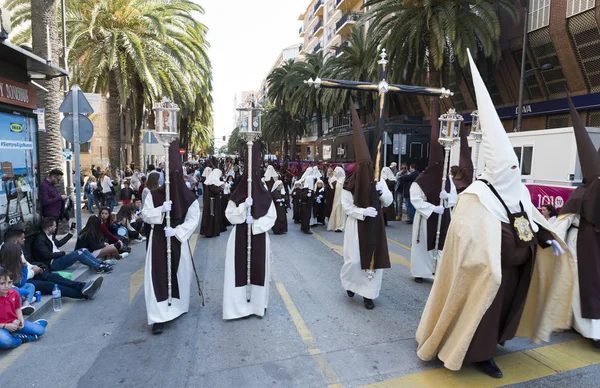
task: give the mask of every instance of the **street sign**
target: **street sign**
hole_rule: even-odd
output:
[[[71,149],[67,148],[63,148],[62,150],[63,158],[65,161],[72,161],[73,157],[73,153]]]
[[[152,131],[147,131],[144,135],[142,140],[142,144],[158,144],[158,139],[157,141],[156,137]]]
[[[92,138],[94,131],[93,125],[91,121],[88,117],[79,114],[79,144],[83,144],[87,142]],[[63,138],[69,142],[74,144],[74,135],[73,131],[74,125],[73,123],[74,119],[73,115],[67,113],[60,124],[60,132]]]
[[[33,113],[37,115],[37,119],[38,129],[39,132],[44,132],[46,131],[45,122],[45,108],[39,108],[33,111]]]
[[[179,152],[181,156],[182,155],[185,155],[186,151],[184,148],[180,148]]]
[[[400,151],[401,155],[406,155],[407,153],[407,136],[406,134],[402,134],[401,137]]]
[[[392,152],[394,155],[398,155],[399,154],[400,142],[400,134],[393,134],[393,147]]]
[[[79,88],[77,91],[77,101],[79,110],[78,111],[79,114],[90,114],[94,113],[94,111],[84,94]],[[58,112],[65,113],[74,113],[73,104],[73,88],[68,93],[61,105]]]

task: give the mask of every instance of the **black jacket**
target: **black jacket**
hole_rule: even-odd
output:
[[[409,172],[409,173],[398,178],[401,182],[404,197],[409,198],[410,196],[410,187],[414,181],[415,181],[419,174],[419,170],[414,170],[413,172]]]
[[[48,238],[44,232],[39,232],[35,237],[33,241],[32,248],[32,254],[35,262],[39,262],[43,264],[48,268],[50,268],[50,264],[52,260],[61,257],[65,255],[65,252],[53,252],[53,247],[52,243]],[[53,237],[54,244],[59,248],[68,242],[73,236],[73,235],[69,233],[62,240],[57,240]]]
[[[76,243],[75,250],[85,248],[92,252],[99,249],[103,249],[105,246],[103,242],[99,240],[95,240],[90,234],[86,233],[79,236]]]

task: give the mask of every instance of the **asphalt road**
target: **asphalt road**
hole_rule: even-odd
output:
[[[314,228],[314,236],[304,235],[291,220],[288,235],[271,235],[273,272],[268,312],[264,318],[253,317],[229,322],[222,321],[222,301],[225,248],[230,231],[215,238],[194,237],[194,260],[199,273],[205,298],[203,308],[194,283],[190,312],[168,324],[163,335],[153,336],[146,321],[143,290],[144,244],[134,245],[132,255],[118,264],[112,274],[107,274],[102,288],[94,301],[65,301],[62,312],[48,311],[44,317],[50,321],[46,335],[40,340],[0,354],[0,387],[211,387],[355,387],[368,385],[398,387],[490,387],[514,384],[525,387],[597,387],[600,379],[600,354],[574,332],[555,334],[551,344],[534,345],[523,339],[512,340],[499,350],[498,362],[505,373],[505,379],[495,380],[468,366],[457,374],[446,370],[437,362],[422,362],[416,355],[415,332],[432,283],[415,284],[408,269],[411,226],[401,222],[391,222],[387,230],[393,267],[384,273],[383,286],[374,311],[365,310],[360,297],[349,298],[340,285],[339,273],[343,260],[340,254],[344,234],[328,232],[322,227]]]

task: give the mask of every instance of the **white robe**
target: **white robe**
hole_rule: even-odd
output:
[[[235,248],[237,227],[234,227],[227,242],[224,282],[223,303],[223,319],[228,320],[240,318],[251,315],[264,316],[265,309],[268,307],[270,274],[270,260],[271,256],[270,239],[268,232],[274,225],[277,217],[276,208],[272,202],[266,215],[258,219],[255,219],[252,225],[252,233],[255,235],[265,233],[265,281],[264,286],[251,285],[251,301],[247,303],[246,294],[246,287],[235,287]],[[227,218],[232,225],[242,224],[246,222],[247,212],[246,204],[242,203],[237,207],[234,202],[229,201],[225,214]]]
[[[344,226],[346,222],[346,214],[342,206],[342,196],[344,180],[336,180],[334,199],[333,201],[331,213],[328,220],[327,227],[327,231],[344,230]]]
[[[358,220],[364,221],[365,217],[363,213],[365,209],[357,207],[354,203],[352,192],[343,189],[341,201],[345,214],[347,215],[344,236],[343,252],[344,254],[344,263],[340,271],[340,275],[342,286],[345,290],[350,291],[369,299],[374,299],[378,297],[381,287],[383,269],[376,270],[373,279],[369,280],[365,271],[361,267],[358,231]],[[393,201],[393,196],[386,184],[383,193],[380,197],[380,201],[383,207],[389,206]]]
[[[180,260],[178,270],[176,274],[178,282],[180,298],[178,299],[172,298],[172,304],[168,307],[168,301],[157,302],[152,281],[152,239],[154,231],[153,228],[148,238],[149,242],[146,257],[146,262],[144,276],[144,285],[148,324],[160,323],[172,320],[189,311],[189,307],[193,273],[192,258],[188,247],[189,239],[197,228],[200,222],[200,209],[198,201],[194,201],[187,210],[185,221],[174,229],[176,233],[176,238],[182,243]],[[164,215],[161,209],[162,205],[158,207],[154,207],[152,196],[147,195],[142,212],[142,217],[145,222],[149,224],[162,224]]]
[[[577,272],[575,272],[573,280],[572,312],[573,314],[573,326],[575,330],[585,337],[595,340],[600,340],[600,320],[583,318],[581,312],[581,307],[579,283],[579,277]],[[578,228],[571,228],[571,225],[578,226],[579,224],[580,216],[573,214],[560,215],[552,226],[555,232],[563,239],[570,249],[574,262],[574,270],[578,271],[577,260],[577,238]]]
[[[412,204],[416,210],[412,231],[411,262],[411,275],[416,278],[422,278],[433,279],[436,265],[435,260],[435,249],[427,251],[427,221],[430,216],[438,216],[432,212],[436,205],[428,202],[424,192],[415,181],[410,188],[410,199]],[[454,207],[457,201],[457,193],[454,185],[451,183],[451,189],[447,201],[447,207]]]

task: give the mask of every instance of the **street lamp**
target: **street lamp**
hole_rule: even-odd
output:
[[[241,127],[239,133],[240,136],[245,139],[247,144],[248,156],[246,161],[247,177],[247,187],[248,197],[252,197],[252,181],[253,177],[252,172],[252,149],[254,142],[261,136],[261,119],[260,114],[264,109],[258,106],[254,98],[254,95],[250,95],[244,104],[240,105],[237,109],[240,114]],[[252,229],[249,225],[247,229],[247,279],[246,290],[247,302],[250,302],[251,296],[251,247]],[[251,206],[247,206],[247,217],[251,215]]]
[[[176,140],[178,136],[177,127],[177,112],[180,110],[177,104],[173,103],[170,99],[164,97],[159,103],[155,104],[153,108],[155,112],[155,135],[158,141],[163,144],[165,155],[165,169],[164,173],[165,179],[165,202],[170,201],[169,155],[169,148],[171,143]],[[168,305],[171,306],[172,298],[172,274],[171,251],[171,237],[166,237],[167,247],[167,268],[168,290]],[[170,216],[170,212],[166,212],[165,216],[167,229],[171,227]]]
[[[478,110],[474,110],[471,114],[472,120],[472,125],[470,133],[470,137],[476,142],[475,149],[475,159],[474,164],[473,183],[477,179],[478,167],[478,163],[480,151],[480,145],[481,147],[483,133],[480,129],[479,121]]]

